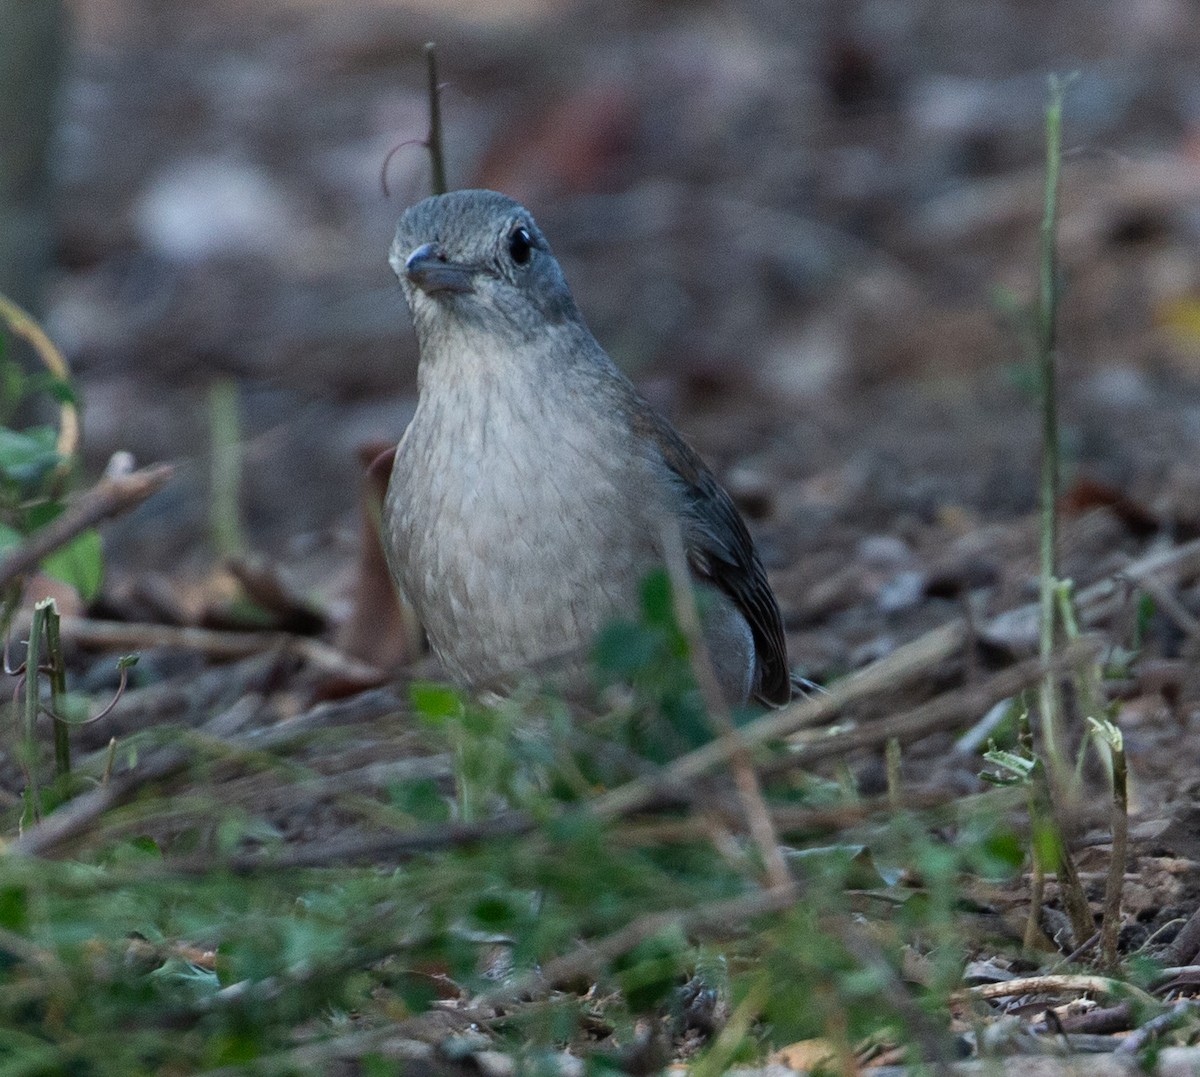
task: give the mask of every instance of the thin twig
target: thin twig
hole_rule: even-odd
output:
[[[284,650],[297,654],[318,670],[370,685],[378,685],[386,675],[376,668],[318,640],[283,632],[225,631],[195,627],[109,621],[78,617],[62,617],[61,636],[80,646],[97,650],[135,651],[156,648],[180,649],[198,653],[212,659],[238,659],[276,650]]]
[[[1192,964],[1200,954],[1200,907],[1197,907],[1169,945],[1163,959],[1168,965],[1179,966]]]
[[[790,881],[790,875],[747,748],[734,725],[705,641],[692,582],[687,566],[682,536],[678,526],[668,522],[662,527],[662,540],[676,618],[687,642],[691,664],[705,701],[707,711],[719,737],[727,745],[731,769],[750,833],[766,868],[768,887],[775,888],[784,886]]]
[[[432,191],[436,195],[442,195],[448,191],[445,163],[440,101],[441,86],[438,79],[437,62],[437,51],[435,42],[428,42],[424,47],[427,76],[427,89],[429,108],[429,129],[427,145],[430,156],[432,173],[431,180]]]
[[[28,855],[45,855],[82,834],[110,809],[130,798],[146,785],[183,770],[195,755],[190,745],[172,746],[151,751],[140,756],[136,767],[73,799],[24,832],[9,848],[9,852]],[[258,707],[258,700],[252,696],[243,696],[230,708],[210,721],[209,725],[218,729],[238,716],[248,707]]]
[[[1063,91],[1060,81],[1052,75],[1050,81],[1050,100],[1046,110],[1046,171],[1039,271],[1038,337],[1037,350],[1042,422],[1042,459],[1039,489],[1040,545],[1039,596],[1040,612],[1039,657],[1047,664],[1055,649],[1058,636],[1055,603],[1058,545],[1059,438],[1057,408],[1057,221],[1060,180]],[[1058,676],[1047,669],[1040,686],[1039,698],[1044,744],[1052,788],[1062,789],[1065,775],[1063,734],[1060,725],[1060,706]]]
[[[49,678],[51,690],[52,731],[57,775],[61,776],[71,773],[70,731],[67,723],[59,717],[66,694],[66,672],[60,632],[60,619],[54,599],[48,599],[45,614],[45,624],[46,642],[49,661]]]
[[[753,918],[789,908],[799,901],[803,892],[799,885],[791,883],[784,887],[758,891],[749,895],[691,909],[684,909],[646,915],[607,936],[583,944],[570,953],[547,962],[540,971],[521,975],[503,986],[484,993],[474,1001],[479,1007],[504,1008],[528,997],[541,997],[563,985],[598,975],[616,959],[654,936],[673,929],[695,936],[720,936],[729,934]]]
[[[1187,635],[1193,639],[1200,639],[1200,620],[1187,610],[1165,582],[1154,577],[1149,577],[1141,581],[1142,588],[1150,595],[1158,609],[1169,618]]]
[[[0,588],[35,569],[46,556],[65,545],[82,532],[106,519],[128,512],[163,487],[174,473],[171,465],[154,465],[129,474],[103,478],[93,487],[84,493],[56,519],[36,532],[0,561]]]
[[[1119,1044],[1114,1053],[1117,1056],[1132,1056],[1140,1052],[1154,1039],[1161,1034],[1172,1029],[1200,1011],[1200,1004],[1194,999],[1185,999],[1175,1004],[1170,1011],[1152,1018],[1135,1030]],[[1195,1072],[1194,1066],[1186,1070],[1182,1066],[1178,1072]]]
[[[1026,977],[975,986],[968,989],[970,995],[987,1000],[1035,994],[1045,994],[1066,991],[1094,993],[1109,996],[1129,995],[1151,1005],[1156,1005],[1156,1000],[1146,992],[1128,982],[1101,976],[1082,974],[1060,974]]]
[[[1087,939],[1081,943],[1072,951],[1055,964],[1050,971],[1054,973],[1058,969],[1073,964],[1095,947],[1100,939],[1100,932],[1096,931]]]
[[[794,702],[781,710],[767,714],[740,729],[740,744],[749,749],[829,720],[851,703],[883,691],[894,690],[916,678],[957,651],[964,639],[962,623],[957,621],[926,634],[830,687],[827,692]],[[591,807],[599,818],[612,818],[633,812],[653,801],[661,790],[683,785],[727,762],[730,745],[725,741],[714,741],[680,758],[651,776],[628,783],[596,799]]]
[[[1039,659],[1027,659],[995,674],[986,681],[947,692],[926,703],[888,719],[834,733],[797,745],[785,759],[772,761],[766,768],[767,772],[797,765],[808,765],[827,758],[842,756],[854,750],[879,747],[895,736],[902,745],[959,726],[968,716],[986,710],[997,701],[1006,698],[1037,682],[1045,667]],[[1096,645],[1088,640],[1067,649],[1052,661],[1051,668],[1057,670],[1068,668],[1082,656],[1095,653]]]
[[[1187,582],[1200,575],[1200,538],[1180,545],[1149,553],[1108,576],[1080,590],[1075,597],[1075,606],[1081,627],[1090,629],[1112,615],[1127,603],[1132,584],[1142,586],[1150,578],[1169,571],[1177,583]],[[990,619],[980,629],[981,637],[1008,649],[1016,642],[1036,647],[1038,638],[1039,604],[1035,602],[1009,610]]]
[[[97,714],[81,719],[71,719],[62,714],[61,701],[57,707],[52,703],[51,707],[43,707],[41,711],[55,722],[56,728],[60,726],[80,728],[100,722],[112,713],[124,695],[128,684],[128,665],[122,664],[119,668],[119,682],[111,700]],[[56,634],[52,645],[61,655],[61,644]],[[61,691],[65,695],[65,682]]]

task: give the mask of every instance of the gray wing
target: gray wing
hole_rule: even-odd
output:
[[[753,635],[757,659],[755,695],[767,704],[782,705],[790,700],[792,691],[785,636],[779,608],[750,535],[737,508],[696,452],[649,406],[640,401],[635,418],[636,432],[657,445],[667,466],[679,480],[688,503],[689,519],[683,534],[690,566],[695,577],[718,588],[731,600],[747,620]]]

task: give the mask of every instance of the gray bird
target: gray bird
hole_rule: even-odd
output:
[[[792,693],[780,611],[746,527],[727,493],[681,436],[645,402],[596,341],[582,319],[559,265],[528,210],[495,191],[465,190],[425,199],[404,212],[388,258],[403,287],[419,342],[418,403],[399,445],[384,506],[384,543],[392,572],[423,624],[433,650],[453,678],[467,686],[492,683],[565,654],[579,656],[608,621],[635,608],[638,585],[648,571],[664,563],[664,524],[679,528],[693,577],[711,599],[701,603],[704,638],[726,699],[782,704]]]

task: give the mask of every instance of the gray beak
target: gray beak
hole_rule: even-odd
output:
[[[404,276],[414,285],[430,295],[440,292],[465,293],[473,290],[473,271],[471,267],[449,261],[437,245],[433,243],[427,243],[418,247],[410,253],[404,263]]]

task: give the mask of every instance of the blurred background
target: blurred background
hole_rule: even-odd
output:
[[[430,190],[428,159],[419,144],[428,126],[422,45],[438,42],[450,185],[494,187],[528,204],[555,248],[597,338],[708,458],[750,519],[785,607],[794,656],[811,671],[853,666],[939,618],[966,592],[987,587],[996,605],[1027,598],[1035,554],[1031,526],[1039,446],[1027,340],[1036,288],[1047,76],[1075,74],[1067,92],[1061,233],[1063,385],[1069,500],[1091,523],[1066,537],[1066,556],[1091,576],[1150,530],[1181,536],[1200,530],[1200,7],[1188,0],[436,0],[0,0],[0,287],[40,314],[80,380],[90,474],[118,450],[180,464],[173,486],[105,533],[112,589],[126,573],[205,571],[214,562],[209,504],[215,385],[237,390],[241,525],[249,548],[278,561],[340,616],[358,552],[361,445],[396,441],[414,405],[416,346],[386,255],[398,213]]]

